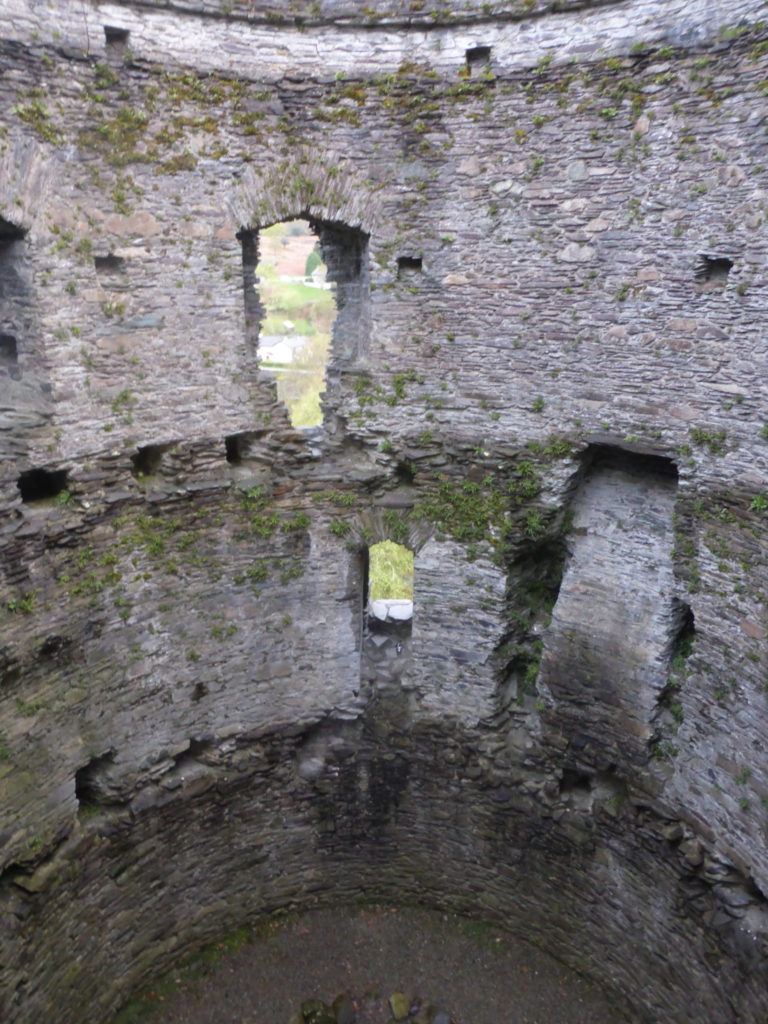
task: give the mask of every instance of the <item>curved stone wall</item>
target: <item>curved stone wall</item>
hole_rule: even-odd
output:
[[[607,985],[634,1020],[757,1022],[764,1016],[766,917],[766,544],[765,245],[767,43],[757,1],[422,5],[299,4],[289,17],[267,3],[61,4],[54,17],[31,0],[6,0],[2,34],[0,173],[0,730],[2,981],[4,1020],[97,1023],[186,951],[245,920],[277,910],[368,899],[423,903],[496,920]],[[321,429],[295,431],[258,364],[253,268],[260,228],[300,215],[318,226],[340,309]],[[379,658],[364,630],[366,547],[388,537],[415,550],[414,622],[402,651]]]

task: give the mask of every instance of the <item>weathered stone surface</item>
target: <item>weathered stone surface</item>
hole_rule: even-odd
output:
[[[349,1],[229,3],[219,0],[57,6],[56,18],[31,0],[3,3],[0,165],[0,857],[0,1015],[11,1024],[95,1024],[196,944],[275,910],[358,900],[420,901],[500,922],[604,983],[636,1019],[763,1023],[768,875],[763,819],[768,783],[765,688],[768,455],[765,450],[765,44],[757,0],[642,0],[588,3],[379,4],[374,15]],[[245,248],[263,226],[300,215],[313,220],[330,255],[340,310],[320,430],[296,432],[258,364],[259,302]],[[363,549],[391,536],[415,549],[414,620],[370,630]],[[18,485],[30,470],[65,485],[30,498]],[[695,276],[706,257],[733,263],[723,278]],[[122,48],[107,39],[105,24],[131,31]],[[156,458],[144,474],[134,461],[149,449]]]

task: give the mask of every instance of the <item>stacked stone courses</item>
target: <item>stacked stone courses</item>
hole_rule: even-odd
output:
[[[499,923],[601,983],[632,1021],[764,1022],[768,943],[767,369],[768,22],[757,0],[320,2],[0,2],[0,1018],[11,1023],[103,1024],[136,992],[207,941],[274,912],[373,900],[421,904]],[[317,232],[339,305],[320,428],[295,430],[257,356],[261,307],[254,275],[259,229],[303,216]],[[365,614],[367,547],[388,538],[415,550],[413,630],[374,640]]]

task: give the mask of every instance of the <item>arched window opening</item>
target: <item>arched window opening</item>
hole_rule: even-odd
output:
[[[413,616],[414,558],[413,551],[390,540],[386,540],[370,547],[368,551],[366,616],[369,629],[376,631],[409,633]]]
[[[256,270],[264,316],[261,325],[258,348],[260,367],[275,377],[279,399],[287,406],[292,425],[296,427],[313,427],[322,423],[321,396],[324,390],[326,365],[329,359],[331,336],[336,315],[336,304],[317,236],[304,219],[274,224],[259,233],[259,257]]]
[[[323,423],[325,406],[332,410],[341,368],[354,364],[365,350],[370,321],[369,298],[370,289],[367,251],[369,236],[359,228],[332,221],[304,217],[263,228],[243,228],[238,234],[242,249],[246,344],[251,355],[256,355],[261,370],[274,378],[279,399],[286,405],[293,427],[315,427]]]

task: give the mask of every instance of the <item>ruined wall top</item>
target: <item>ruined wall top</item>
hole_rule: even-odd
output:
[[[61,0],[55,11],[28,0],[4,0],[5,38],[54,46],[66,56],[98,56],[105,52],[104,25],[129,31],[131,56],[166,64],[176,62],[204,69],[224,68],[233,73],[248,74],[257,62],[261,79],[293,72],[321,76],[353,68],[359,71],[407,61],[424,62],[439,71],[453,67],[470,46],[493,46],[495,65],[501,70],[530,67],[544,58],[556,64],[637,52],[644,47],[670,46],[688,48],[700,46],[746,22],[754,22],[765,6],[757,0],[530,0],[387,0],[372,4],[362,0],[246,0],[130,0],[106,4],[85,4],[75,0]]]
[[[622,0],[378,0],[374,3],[369,0],[286,0],[121,0],[125,6],[159,8],[184,12],[200,13],[216,17],[240,18],[284,24],[333,22],[363,24],[396,23],[409,25],[459,23],[470,21],[501,19],[517,20],[559,11],[618,5]]]
[[[93,2],[92,6],[103,11],[109,6],[115,8],[151,9],[235,20],[243,20],[281,25],[308,26],[326,23],[375,26],[379,24],[417,26],[475,23],[502,20],[512,21],[536,18],[556,13],[579,11],[601,7],[642,8],[645,0],[566,0],[375,0],[291,0],[151,0],[118,0],[110,5]],[[684,4],[670,4],[682,8]]]

